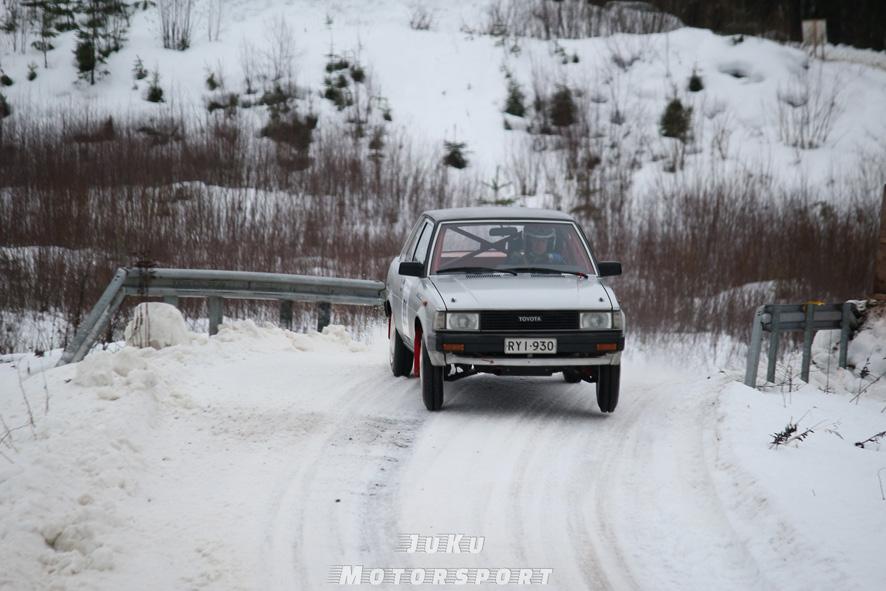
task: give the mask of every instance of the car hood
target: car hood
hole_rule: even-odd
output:
[[[493,276],[440,275],[430,278],[443,299],[447,310],[533,310],[556,309],[612,309],[614,301],[610,297],[608,290],[596,277],[583,278],[569,275],[539,276],[521,275],[515,276],[499,275]]]

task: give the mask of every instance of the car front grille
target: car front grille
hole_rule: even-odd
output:
[[[480,331],[518,332],[539,331],[574,330],[579,329],[579,313],[574,311],[495,311],[493,312],[481,312],[480,319]]]

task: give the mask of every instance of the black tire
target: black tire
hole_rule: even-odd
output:
[[[395,377],[407,377],[411,375],[413,362],[413,358],[412,354],[404,344],[398,332],[393,318],[391,318],[389,332],[389,355],[390,365],[392,372]]]
[[[432,365],[424,344],[422,342],[421,351],[421,366],[420,371],[422,386],[422,399],[428,411],[438,411],[442,409],[444,398],[443,386],[444,384],[444,373],[445,367],[436,367]]]
[[[620,382],[620,364],[613,366],[600,366],[597,383],[597,402],[602,413],[610,413],[614,411],[618,403]]]
[[[581,376],[578,370],[572,369],[568,369],[562,372],[563,376],[565,382],[570,383],[577,383],[581,381]]]

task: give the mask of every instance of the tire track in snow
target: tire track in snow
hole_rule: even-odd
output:
[[[373,546],[367,539],[365,517],[376,513],[373,485],[383,483],[378,480],[378,463],[364,461],[379,449],[389,452],[386,471],[390,473],[406,449],[389,440],[377,441],[387,434],[383,419],[376,411],[381,408],[402,406],[397,399],[410,384],[405,380],[399,384],[391,378],[385,367],[379,363],[380,368],[362,365],[355,369],[342,367],[336,379],[346,378],[347,382],[329,390],[336,395],[334,426],[319,437],[300,455],[308,459],[283,479],[277,501],[268,518],[272,532],[270,541],[269,589],[315,589],[325,584],[329,566],[348,562],[348,556],[364,559]],[[417,422],[415,418],[392,420],[388,426],[400,427],[401,434],[411,431]]]
[[[476,378],[446,384],[446,405],[442,413],[427,413],[421,404],[419,380],[393,379],[384,363],[362,363],[340,368],[329,414],[331,426],[295,454],[304,460],[282,480],[276,504],[269,514],[270,589],[316,589],[325,585],[330,564],[400,567],[553,567],[549,589],[604,589],[765,588],[767,583],[731,526],[717,496],[705,456],[706,436],[716,394],[707,382],[673,378],[670,384],[651,376],[624,374],[621,406],[612,416],[598,413],[592,384],[567,385],[556,378]],[[462,533],[486,537],[483,554],[467,556],[394,554],[398,534]],[[340,490],[342,503],[333,503],[332,492]]]

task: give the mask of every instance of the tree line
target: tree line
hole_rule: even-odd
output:
[[[827,19],[828,42],[878,50],[886,50],[886,0],[648,0],[649,4],[677,16],[688,26],[712,29],[721,33],[761,35],[784,41],[802,41],[801,21],[805,19]],[[603,5],[609,3],[604,0],[592,0],[594,4]]]

